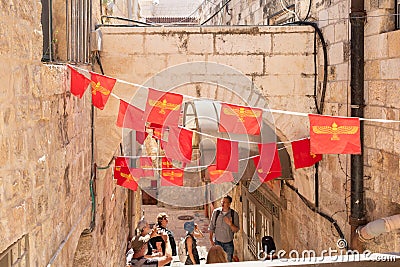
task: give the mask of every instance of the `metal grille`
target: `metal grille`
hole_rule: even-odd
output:
[[[67,36],[67,59],[69,62],[84,63],[89,63],[89,57],[91,20],[91,1],[87,0],[69,0],[65,3],[67,3],[66,14]]]
[[[0,265],[1,267],[5,266],[9,267],[16,266],[16,267],[29,266],[28,247],[29,246],[28,242],[28,238],[27,236],[23,236],[23,237],[10,246],[3,252],[0,255]]]

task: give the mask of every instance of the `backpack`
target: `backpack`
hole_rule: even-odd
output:
[[[178,244],[178,254],[180,262],[185,263],[187,258],[186,245],[185,246],[186,240],[186,236],[185,238],[181,238],[181,239]]]
[[[218,217],[221,212],[221,211],[219,208],[217,211],[216,209],[216,214],[215,218],[214,225],[216,225],[216,222]],[[232,224],[234,224],[234,210],[232,209],[230,209],[231,211]]]
[[[147,259],[146,258],[143,258],[139,259],[132,259],[127,266],[131,266],[140,267],[144,265]]]

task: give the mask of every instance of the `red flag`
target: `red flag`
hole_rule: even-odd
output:
[[[230,182],[234,181],[234,179],[232,173],[228,171],[218,170],[216,169],[216,165],[212,165],[208,166],[208,171],[211,183],[217,184],[226,182]]]
[[[143,144],[145,139],[147,138],[148,134],[147,132],[136,131],[136,140],[139,144]]]
[[[302,168],[309,167],[322,160],[322,156],[321,154],[317,154],[311,153],[310,148],[310,138],[300,140],[291,142],[292,146],[292,147],[294,163],[296,169]]]
[[[94,106],[102,110],[104,109],[105,105],[107,102],[113,88],[116,82],[116,79],[101,75],[96,73],[91,72],[90,71],[92,83],[91,81],[92,93],[92,102]]]
[[[162,157],[162,169],[169,169],[176,168],[170,160],[169,161],[167,157]]]
[[[183,177],[184,171],[180,169],[174,168],[170,168],[172,169],[162,169],[161,174],[161,186],[183,186]]]
[[[145,124],[143,120],[143,116],[144,112],[138,108],[120,99],[120,103],[118,116],[116,124],[119,127],[129,128],[138,131],[144,132],[145,130]]]
[[[193,132],[183,128],[173,127],[169,127],[168,142],[164,146],[165,153],[166,157],[177,160],[183,162],[188,163],[191,161],[192,153],[192,142]]]
[[[310,128],[310,149],[312,153],[317,154],[361,154],[360,133],[360,123],[359,118],[346,118],[309,114]]]
[[[260,155],[254,158],[253,159],[256,169],[259,178],[261,182],[269,181],[278,177],[282,176],[281,169],[280,161],[278,151],[275,143],[268,143],[264,144],[258,144]]]
[[[238,172],[238,156],[239,158],[238,149],[238,142],[217,138],[217,149],[216,162],[216,166],[218,170],[225,170],[233,172]]]
[[[230,104],[221,103],[221,107],[219,129],[220,132],[228,132],[240,134],[260,135],[260,128],[262,117],[262,109],[256,108],[247,107]]]
[[[140,157],[139,162],[140,160],[140,168],[142,168],[143,172],[143,176],[146,177],[154,177],[154,173],[153,166],[152,162],[151,157]]]
[[[79,97],[81,99],[88,86],[90,82],[90,79],[87,78],[82,74],[77,71],[72,67],[69,65],[67,65],[70,70],[71,80],[70,81],[70,92],[74,95]]]
[[[144,119],[146,121],[156,123],[162,125],[167,125],[169,126],[174,125],[178,125],[179,118],[183,95],[167,92],[168,93],[159,91],[149,88],[148,96],[146,104]]]
[[[134,191],[136,191],[138,186],[137,182],[139,181],[141,174],[141,170],[139,169],[130,168],[126,167],[115,167],[114,170],[114,178],[117,179],[117,185],[119,185]]]
[[[129,159],[125,157],[116,157],[115,160],[115,166],[118,167],[129,167],[128,159],[129,161]]]

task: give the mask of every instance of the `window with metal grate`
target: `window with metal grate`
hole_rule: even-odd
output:
[[[42,0],[42,14],[41,18],[43,33],[43,52],[42,61],[46,62],[65,61],[75,63],[89,63],[91,22],[91,16],[92,5],[90,0],[68,0],[64,1],[50,0]]]
[[[10,246],[4,251],[0,253],[0,267],[23,266],[29,266],[29,248],[28,237],[29,236],[25,235]]]

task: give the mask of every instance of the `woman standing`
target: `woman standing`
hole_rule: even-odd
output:
[[[188,255],[186,260],[185,265],[189,265],[200,264],[200,260],[197,248],[197,242],[195,238],[194,231],[195,233],[195,225],[193,221],[189,222],[185,222],[184,225],[184,229],[185,229],[187,233],[185,239],[185,247]]]

